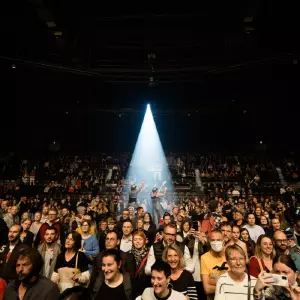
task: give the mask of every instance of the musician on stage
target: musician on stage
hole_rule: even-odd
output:
[[[159,189],[156,187],[155,186],[152,190],[151,196],[152,204],[153,210],[152,208],[153,218],[154,222],[156,226],[158,226],[160,219],[163,215],[164,214],[164,210],[161,204],[161,200],[160,197],[165,197],[167,193],[167,189],[165,186],[164,191],[164,193],[160,193],[160,191],[162,187]]]
[[[131,207],[137,208],[137,196],[140,191],[141,191],[144,186],[144,182],[143,180],[139,188],[137,188],[136,184],[132,184],[129,192],[129,199],[128,206],[133,206]]]

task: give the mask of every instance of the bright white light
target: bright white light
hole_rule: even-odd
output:
[[[149,185],[147,197],[149,198],[150,192],[154,186],[160,187],[163,181],[167,180],[167,177],[169,177],[169,172],[166,159],[153,117],[151,109],[149,104],[147,104],[146,112],[143,121],[138,138],[132,158],[128,172],[127,177],[135,180],[138,187],[143,179],[148,187]],[[171,182],[167,182],[168,190],[168,194],[171,189]]]
[[[264,143],[262,142],[264,141],[260,141],[260,144]]]

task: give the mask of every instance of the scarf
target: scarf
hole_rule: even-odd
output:
[[[55,242],[53,248],[53,259],[51,262],[50,270],[49,271],[50,279],[55,267],[56,262],[57,258],[57,257],[61,252],[60,246],[59,246],[57,242]],[[40,253],[44,261],[45,257],[46,250],[46,246],[45,242],[39,246],[38,250]],[[45,275],[45,266],[43,263],[43,267],[41,273],[43,275]]]
[[[136,265],[137,269],[138,269],[143,259],[148,252],[148,249],[145,244],[141,249],[136,249],[133,245],[131,252],[134,256],[136,261]]]

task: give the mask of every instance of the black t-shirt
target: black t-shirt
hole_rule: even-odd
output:
[[[195,289],[195,283],[193,277],[190,272],[186,271],[188,270],[183,270],[182,274],[180,276],[177,280],[170,280],[170,284],[172,285],[174,290],[182,293],[186,296],[189,291]]]
[[[75,268],[76,264],[76,253],[70,261],[66,261],[65,258],[65,254],[64,252],[58,255],[54,271],[57,272],[58,270],[58,269],[66,267],[69,268]],[[80,271],[82,273],[88,270],[88,261],[86,255],[82,252],[79,251],[78,254],[78,258],[77,267]]]
[[[124,288],[123,283],[122,283],[118,286],[114,288],[109,287],[104,281],[95,299],[96,300],[110,300],[114,299],[121,300],[127,300]]]

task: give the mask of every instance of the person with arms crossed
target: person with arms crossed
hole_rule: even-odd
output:
[[[214,296],[216,288],[216,281],[219,276],[229,270],[225,255],[225,243],[223,235],[221,231],[215,230],[211,232],[211,235],[209,241],[211,248],[211,250],[201,256],[200,269],[201,277],[205,293],[207,294],[207,299],[210,300],[214,299]]]

